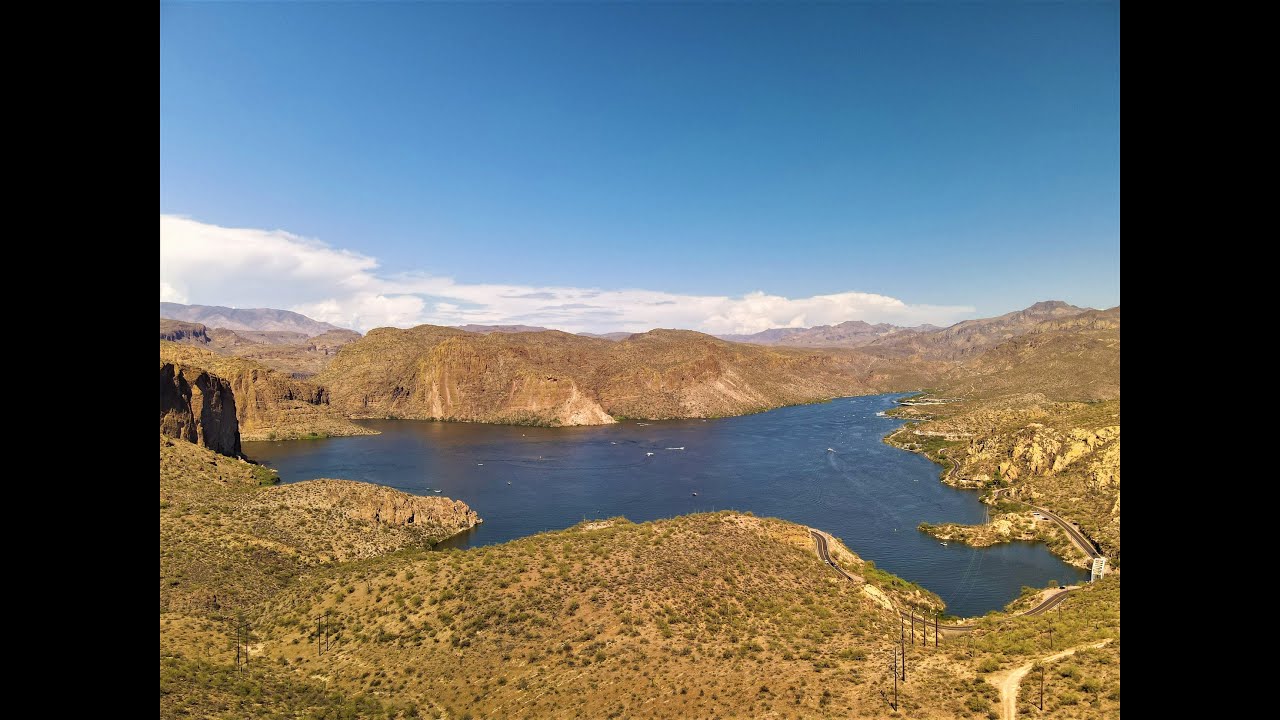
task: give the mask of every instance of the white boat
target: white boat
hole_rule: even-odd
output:
[[[692,492],[692,496],[697,497],[698,495],[698,493],[696,492]]]
[[[684,445],[680,447],[668,447],[664,449],[668,450],[685,450],[685,449]]]
[[[433,491],[436,493],[440,493],[443,491],[438,489]]]
[[[655,454],[652,452],[646,452],[646,456],[652,456]]]
[[[948,546],[948,543],[946,542],[941,542],[940,540],[940,544],[943,546]]]
[[[832,453],[836,452],[834,450],[834,449],[829,447],[828,449],[827,447],[827,452]]]
[[[477,466],[483,466],[483,463],[477,463]]]

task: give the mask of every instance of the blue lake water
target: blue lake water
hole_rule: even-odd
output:
[[[980,550],[956,544],[945,546],[916,529],[920,521],[982,523],[987,513],[974,492],[951,489],[939,482],[940,467],[921,456],[885,445],[881,439],[903,423],[875,413],[893,408],[898,394],[850,398],[729,419],[668,421],[579,428],[539,428],[416,421],[361,421],[381,435],[309,441],[244,443],[244,453],[277,469],[285,483],[325,477],[368,481],[420,494],[440,494],[467,502],[484,520],[482,525],[443,544],[462,548],[501,542],[594,519],[621,515],[638,522],[694,512],[731,509],[776,517],[826,530],[879,567],[924,586],[942,596],[953,615],[974,616],[1002,607],[1026,585],[1042,587],[1049,581],[1081,582],[1088,574],[1061,562],[1041,544],[1013,543]]]

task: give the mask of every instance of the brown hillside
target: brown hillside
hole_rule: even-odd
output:
[[[614,415],[635,418],[705,417],[740,414],[845,395],[921,386],[932,367],[920,362],[889,361],[851,351],[811,351],[730,343],[693,331],[655,330],[615,342],[558,332],[474,334],[451,328],[426,325],[406,330],[380,328],[342,349],[317,380],[330,388],[333,404],[354,417],[404,417],[521,424],[574,425],[610,423]]]
[[[1090,310],[1065,318],[1055,318],[1036,324],[1018,337],[1004,342],[946,373],[940,384],[950,394],[986,397],[1019,393],[1036,393],[1055,400],[1104,400],[1120,398],[1120,312],[1118,307],[1105,311]]]
[[[1042,323],[1077,315],[1087,310],[1059,301],[1042,301],[1022,310],[995,317],[965,321],[940,330],[906,330],[876,339],[868,344],[867,348],[889,356],[925,358],[939,360],[962,360],[992,348],[1006,341],[1032,331]]]

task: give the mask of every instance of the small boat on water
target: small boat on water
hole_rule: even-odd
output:
[[[483,463],[477,463],[477,466],[483,466]]]
[[[655,454],[652,452],[646,452],[646,456],[652,456]]]
[[[666,450],[685,450],[685,449],[684,445],[680,447],[667,447]]]
[[[940,541],[940,544],[943,546],[948,546],[948,544],[949,543]]]
[[[833,453],[835,452],[834,449],[829,447],[827,450],[828,453]]]
[[[692,496],[697,497],[698,495],[698,493],[696,492],[692,492]]]
[[[506,485],[512,485],[512,482],[511,481],[507,481]]]
[[[438,489],[437,489],[433,491],[438,494],[442,492],[442,490]]]

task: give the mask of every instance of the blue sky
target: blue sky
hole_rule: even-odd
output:
[[[201,303],[301,307],[352,326],[541,317],[533,307],[508,307],[471,288],[554,298],[564,326],[578,326],[565,298],[634,290],[672,298],[729,298],[742,307],[710,309],[719,320],[645,314],[619,298],[579,329],[669,321],[707,330],[855,319],[944,322],[1016,309],[1049,298],[1098,307],[1119,304],[1119,10],[1116,4],[510,4],[162,4],[160,12],[160,181],[162,298]],[[898,301],[911,312],[880,300],[773,306],[750,318],[748,294],[791,301],[863,293]],[[208,277],[198,278],[195,262],[231,247],[250,248]],[[325,275],[307,253],[361,259]],[[263,260],[253,232],[283,239],[280,254]],[[282,275],[247,278],[267,266]],[[231,241],[221,231],[249,233]]]

